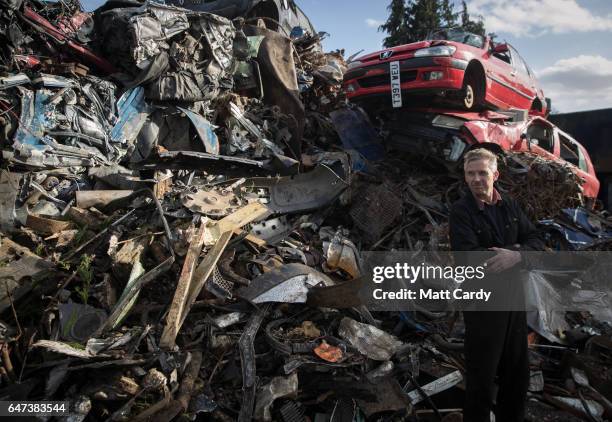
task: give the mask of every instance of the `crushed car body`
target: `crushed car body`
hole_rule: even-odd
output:
[[[600,184],[587,150],[569,135],[544,118],[536,116],[529,117],[525,120],[514,121],[509,115],[489,111],[478,113],[436,109],[404,109],[393,114],[385,122],[385,129],[389,134],[387,143],[394,149],[418,151],[426,155],[436,151],[436,156],[451,162],[457,162],[465,151],[476,146],[486,146],[497,152],[527,152],[549,160],[561,163],[573,172],[583,183],[584,196],[593,200],[597,198]]]

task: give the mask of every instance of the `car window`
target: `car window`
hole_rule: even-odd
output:
[[[472,46],[478,48],[484,48],[484,39],[482,36],[465,31],[459,28],[447,28],[445,29],[441,29],[434,32],[430,35],[430,39],[435,40],[445,40],[458,42]]]
[[[513,47],[510,47],[512,54],[513,64],[516,70],[526,75],[529,75],[529,71],[523,59]]]
[[[554,145],[553,140],[553,131],[551,127],[538,123],[534,123],[528,127],[527,131],[527,135],[530,141],[536,144],[547,151],[553,153],[553,149]]]
[[[519,56],[521,60],[521,62],[526,70],[526,73],[530,76],[532,76],[532,72],[531,70],[523,58]]]
[[[588,168],[585,157],[577,142],[559,133],[560,147],[561,158],[570,163],[578,167],[585,172],[588,172]]]
[[[587,161],[582,148],[578,147],[579,161],[579,168],[585,172],[589,173],[588,172],[588,166]]]
[[[475,34],[467,33],[464,39],[463,43],[477,48],[483,48],[484,44],[484,38],[480,36]]]

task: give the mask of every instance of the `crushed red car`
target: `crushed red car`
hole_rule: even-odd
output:
[[[117,72],[116,68],[104,58],[100,57],[79,43],[71,39],[75,35],[77,30],[87,22],[91,23],[91,19],[89,15],[81,12],[77,13],[70,19],[66,19],[61,22],[60,28],[56,27],[30,7],[25,6],[22,17],[23,21],[40,32],[44,34],[61,46],[92,65],[109,74]],[[35,58],[28,60],[27,57],[25,62],[33,66],[40,62]]]
[[[394,114],[385,124],[389,135],[387,142],[391,148],[419,153],[425,155],[441,157],[448,162],[457,162],[460,158],[473,144],[485,144],[497,152],[507,151],[520,152],[530,152],[549,160],[566,163],[578,177],[584,180],[583,195],[587,198],[595,199],[599,193],[600,185],[588,152],[579,142],[547,120],[538,116],[532,116],[520,121],[511,121],[507,115],[490,111],[481,113],[452,111],[440,109],[405,109]]]
[[[527,109],[533,115],[547,116],[550,105],[536,79],[534,73],[511,45],[503,43],[495,43],[489,38],[467,32],[461,29],[452,28],[434,31],[428,40],[394,47],[360,57],[349,63],[349,69],[344,77],[344,88],[348,98],[354,102],[364,103],[368,102],[383,103],[398,108],[408,103],[413,96],[433,96],[458,103],[469,111],[483,108],[502,109]]]
[[[477,142],[481,143],[486,142],[499,144],[504,150],[521,151],[527,151],[555,161],[561,161],[569,165],[574,173],[584,180],[583,189],[584,196],[588,198],[596,198],[600,187],[600,183],[596,175],[595,170],[587,150],[577,141],[547,120],[540,117],[535,116],[525,121],[514,123],[499,124],[487,121],[472,120],[463,124]]]

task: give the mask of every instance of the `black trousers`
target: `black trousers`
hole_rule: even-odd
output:
[[[528,361],[526,313],[517,311],[480,311],[480,312],[463,312],[466,330],[465,337],[466,376],[466,399],[464,409],[464,422],[489,422],[491,409],[496,414],[496,422],[524,422],[525,403],[529,381],[529,366]],[[497,375],[498,392],[494,409],[494,396],[496,377]]]

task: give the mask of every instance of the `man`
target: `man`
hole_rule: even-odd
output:
[[[489,422],[494,401],[495,377],[498,376],[498,390],[495,413],[497,422],[523,422],[526,397],[529,380],[527,341],[527,328],[525,312],[511,311],[494,311],[464,312],[465,330],[466,384],[466,397],[463,420],[469,422]],[[520,250],[543,250],[543,243],[539,239],[535,228],[515,200],[506,195],[502,195],[494,188],[494,182],[498,179],[497,156],[486,149],[476,149],[465,154],[464,161],[465,180],[470,192],[452,206],[450,217],[450,238],[452,251],[490,251],[494,256],[486,261],[487,272],[513,274],[512,268],[518,268],[522,260]],[[522,294],[522,288],[516,272],[509,281],[512,291]]]

